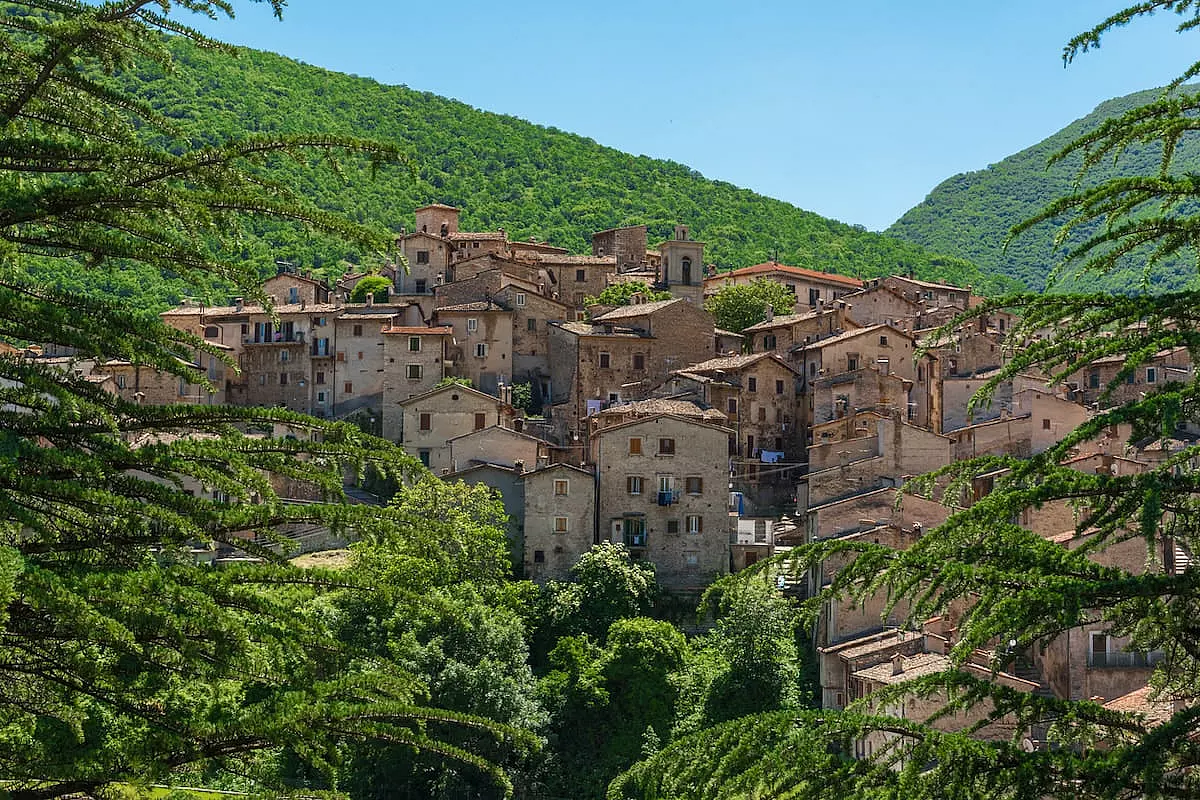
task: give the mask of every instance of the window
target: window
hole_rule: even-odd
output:
[[[281,350],[279,359],[281,363],[287,362],[289,359],[289,352],[286,350]]]
[[[299,303],[299,291],[298,287],[288,287],[288,304],[295,304]]]
[[[488,344],[481,342],[476,344],[475,349],[475,356],[479,358],[486,358],[488,354]]]
[[[478,320],[475,318],[468,318],[466,322],[466,328],[469,333],[477,331],[478,327]]]
[[[859,365],[859,359],[857,355],[851,355],[847,357],[847,371],[854,371],[858,369]]]
[[[765,406],[760,406],[757,410],[758,422],[766,422],[766,411],[767,411]]]
[[[690,258],[684,257],[681,260],[681,282],[685,285],[690,285],[692,282],[692,266]]]
[[[116,380],[118,388],[125,389],[127,384],[127,380],[125,375],[118,375]]]
[[[411,352],[419,352],[421,349],[421,338],[418,336],[411,336],[408,340],[408,350]]]
[[[357,360],[363,360],[364,356],[364,355],[363,351],[358,351],[357,354]]]
[[[568,517],[554,517],[554,532],[557,534],[564,534],[568,532]]]
[[[325,385],[325,371],[317,371],[315,374],[315,383],[318,385]]]
[[[642,455],[642,441],[640,437],[631,437],[628,441],[629,445],[627,450],[630,455]]]
[[[627,492],[631,495],[641,495],[643,490],[643,478],[639,476],[629,476],[627,479]]]
[[[1146,371],[1146,383],[1151,384],[1156,383],[1157,379],[1157,369],[1154,367],[1148,367]]]
[[[601,352],[599,355],[599,368],[604,369],[610,368],[611,354],[607,352]]]
[[[486,427],[487,423],[487,414],[484,412],[479,412],[474,414],[474,430],[480,430]]]
[[[287,385],[289,381],[289,374],[286,372],[281,372],[279,376],[279,385]]]
[[[641,371],[645,369],[645,354],[633,354],[633,369],[636,371]]]
[[[425,294],[427,290],[427,283],[426,279],[416,279],[415,284],[415,292],[418,294]]]
[[[1048,418],[1042,418],[1042,430],[1051,430],[1051,420]]]
[[[260,374],[259,377],[259,382],[260,386],[266,384],[266,374]]]
[[[920,383],[924,381],[924,369],[923,365],[918,365],[917,370],[917,379]]]
[[[1100,375],[1098,371],[1093,370],[1089,374],[1088,378],[1089,388],[1096,389],[1100,387]]]
[[[240,325],[241,329],[241,335],[246,336],[249,334],[249,324],[245,323]]]
[[[586,282],[586,271],[583,269],[577,269],[575,273],[575,282]]]
[[[667,525],[666,532],[669,534],[678,534],[680,531],[680,524],[679,520],[668,520],[666,524]]]
[[[762,337],[762,348],[764,351],[776,349],[777,344],[777,338],[775,334],[767,334]]]
[[[422,365],[418,364],[408,364],[406,367],[406,375],[409,380],[419,380],[422,376]]]
[[[527,319],[527,331],[537,331],[537,320],[533,317]]]
[[[419,414],[419,430],[423,431],[427,431],[431,430],[431,413],[427,412],[423,412]]]
[[[418,451],[418,457],[423,466],[429,469],[431,461],[431,451],[428,449],[422,449]]]
[[[698,567],[699,560],[698,558],[698,554],[693,552],[684,553],[685,562],[686,566],[690,568]]]
[[[747,380],[747,392],[757,392],[757,381],[756,377],[750,376]]]
[[[545,562],[545,554],[543,550],[534,550],[534,563],[540,564]]]
[[[775,383],[775,388],[776,394],[783,394],[785,390],[785,382],[782,380],[777,380]]]
[[[362,335],[362,331],[363,329],[361,324],[354,324],[352,331],[352,335],[357,337]]]
[[[554,494],[557,496],[567,496],[569,488],[569,481],[565,479],[556,479],[554,482]]]
[[[216,326],[210,326],[205,328],[204,334],[205,338],[216,338],[220,336],[220,329]]]
[[[686,518],[686,531],[690,534],[698,534],[702,532],[703,528],[703,518],[699,515],[688,515]]]
[[[526,304],[526,294],[518,292],[515,296],[515,305],[518,307],[524,307]]]
[[[322,404],[326,402],[326,391],[318,391],[317,394],[317,403]]]
[[[344,382],[344,394],[351,394],[353,391],[353,386],[352,382]]]
[[[754,451],[755,439],[753,435],[749,435],[746,437],[747,445],[747,454],[749,457],[753,457]]]
[[[882,346],[888,346],[888,337],[885,335],[880,335],[879,340],[879,344]]]
[[[685,490],[687,494],[702,494],[703,480],[701,477],[694,476],[692,477],[687,477],[685,481]]]
[[[416,253],[416,263],[421,264],[426,264],[430,263],[430,251],[426,250],[418,250]]]
[[[646,531],[645,520],[640,518],[625,518],[623,522],[624,543],[628,546],[633,547],[646,547]]]
[[[737,414],[738,407],[738,403],[737,398],[731,397],[727,401],[727,413],[731,415]]]
[[[327,323],[327,318],[322,316],[323,317],[314,317],[313,322],[314,326],[321,327],[325,326]]]
[[[674,455],[675,451],[675,440],[672,438],[660,438],[659,440],[658,451],[659,455]]]

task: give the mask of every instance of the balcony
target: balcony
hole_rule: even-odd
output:
[[[305,336],[304,332],[297,332],[293,334],[287,334],[277,333],[268,338],[260,338],[249,336],[243,338],[243,345],[303,345],[305,342]]]
[[[319,339],[313,341],[310,353],[313,358],[330,358],[334,357],[334,352],[328,345],[328,339]]]
[[[1139,652],[1089,652],[1088,657],[1088,668],[1128,669],[1147,668],[1153,667],[1163,659],[1164,655],[1161,651]]]
[[[670,506],[679,502],[680,493],[674,489],[670,491],[658,491],[657,504],[660,506]]]

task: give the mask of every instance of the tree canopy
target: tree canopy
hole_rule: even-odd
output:
[[[748,284],[742,284],[722,286],[714,295],[705,301],[704,309],[713,315],[719,328],[738,333],[750,326],[765,320],[769,305],[775,314],[791,314],[796,301],[794,293],[781,283],[760,277]]]
[[[656,291],[648,284],[642,281],[630,281],[607,285],[598,296],[587,296],[584,301],[584,307],[595,305],[610,306],[622,306],[630,304],[634,296],[640,294],[645,302],[651,302],[672,299],[669,291]]]
[[[228,50],[182,23],[172,12],[227,13],[225,2],[120,0],[98,4],[41,0],[2,3],[0,20],[0,340],[58,347],[76,355],[52,366],[17,354],[0,355],[0,776],[7,797],[97,796],[114,784],[168,782],[181,773],[238,776],[248,788],[284,790],[279,772],[264,768],[284,747],[311,770],[330,772],[343,745],[371,740],[434,751],[506,784],[495,765],[455,742],[462,728],[509,746],[527,735],[479,716],[431,707],[412,664],[390,657],[371,657],[339,637],[322,609],[332,597],[375,590],[368,577],[290,569],[272,545],[282,524],[312,524],[375,538],[426,540],[427,516],[346,502],[343,478],[369,469],[408,482],[424,471],[394,446],[345,424],[323,423],[276,409],[134,405],[86,380],[86,363],[119,361],[205,385],[195,353],[225,359],[217,349],[133,307],[46,288],[44,265],[98,277],[118,263],[202,285],[222,280],[255,297],[259,278],[241,257],[238,239],[248,219],[289,220],[371,251],[386,249],[387,236],[309,204],[295,188],[262,180],[266,163],[323,158],[357,176],[360,167],[402,159],[395,146],[335,135],[266,133],[197,142],[182,133],[176,117],[124,91],[117,76],[138,64],[166,69],[179,39],[213,51]],[[201,567],[194,555],[214,541],[257,562],[220,569]],[[307,484],[322,502],[292,504],[274,488],[284,482]],[[278,424],[292,431],[285,439],[263,434]]]

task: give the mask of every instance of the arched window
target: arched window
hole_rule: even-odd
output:
[[[220,334],[220,329],[216,326],[209,326],[205,328],[204,337],[207,339],[219,338]]]
[[[684,257],[681,262],[681,282],[685,285],[690,285],[692,282],[692,266],[690,258]]]

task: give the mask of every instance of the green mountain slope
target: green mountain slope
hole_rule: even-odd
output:
[[[1029,217],[1055,199],[1072,192],[1079,174],[1080,158],[1072,158],[1047,169],[1048,158],[1078,136],[1097,127],[1104,120],[1156,99],[1162,90],[1149,90],[1106,101],[1091,113],[1031,147],[979,171],[956,175],[937,186],[922,203],[907,212],[885,232],[899,239],[967,259],[994,273],[1011,277],[1034,289],[1043,289],[1048,274],[1061,260],[1062,250],[1054,249],[1055,224],[1043,223],[1011,242],[1005,251],[1003,244],[1012,226]],[[1140,288],[1145,277],[1155,289],[1181,288],[1195,277],[1195,265],[1189,256],[1160,263],[1146,276],[1144,259],[1131,261],[1127,269],[1107,275],[1082,277],[1065,274],[1056,288],[1088,287],[1122,291]],[[1155,146],[1128,149],[1117,162],[1106,160],[1084,175],[1083,186],[1093,185],[1113,177],[1152,173],[1158,169],[1161,151]],[[1200,171],[1200,144],[1194,138],[1182,141],[1172,168],[1182,171]]]
[[[281,159],[270,177],[296,183],[321,206],[392,231],[412,223],[411,210],[434,200],[463,207],[463,229],[488,230],[503,227],[514,240],[534,236],[578,252],[589,252],[591,232],[628,224],[648,224],[652,242],[666,237],[676,221],[689,224],[695,238],[708,242],[708,258],[724,268],[765,261],[776,249],[782,262],[869,277],[911,266],[923,277],[986,286],[979,270],[957,259],[934,257],[918,246],[828,219],[724,182],[709,180],[682,164],[625,154],[582,137],[477,109],[441,97],[312,67],[269,53],[242,49],[237,59],[175,42],[178,59],[177,69],[167,77],[150,66],[122,80],[175,120],[190,139],[212,141],[258,132],[329,132],[397,141],[412,155],[414,171],[389,166],[372,178],[350,169],[344,181],[325,165],[300,165]],[[340,272],[340,262],[369,263],[377,255],[344,250],[345,246],[284,224],[270,223],[248,228],[238,257],[255,261],[265,272],[279,258],[325,273]],[[154,306],[175,302],[190,289],[177,281],[116,269],[102,283],[82,286],[76,273],[67,267],[45,265],[40,276],[63,287],[115,294]],[[198,294],[220,297],[222,288]]]

